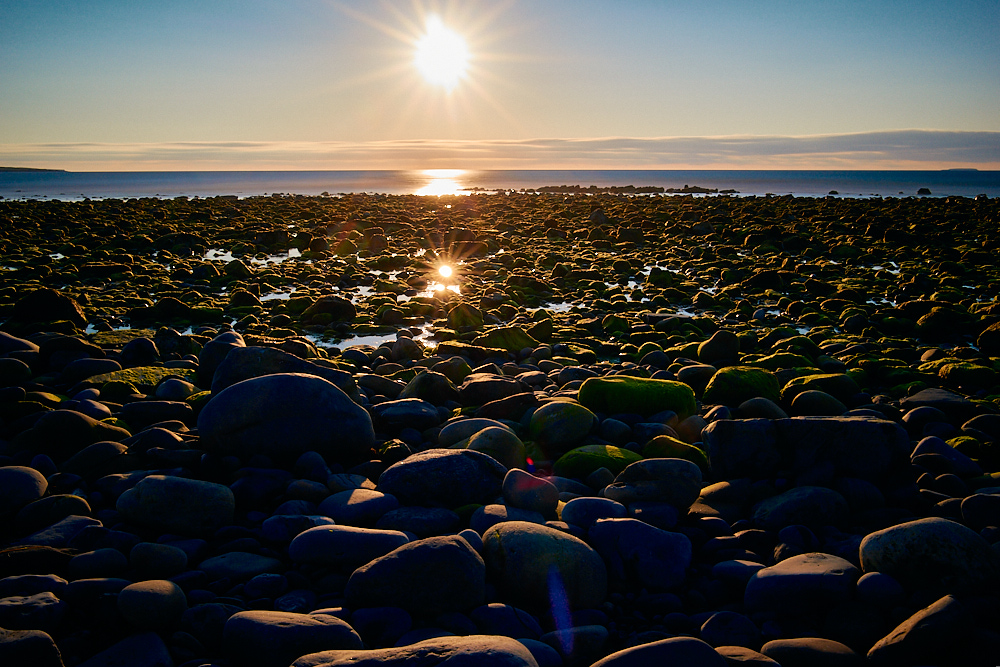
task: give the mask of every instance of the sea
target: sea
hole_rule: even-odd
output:
[[[963,169],[932,171],[736,170],[479,170],[433,169],[388,171],[212,171],[124,172],[66,172],[62,171],[0,172],[0,198],[15,200],[61,200],[198,197],[233,196],[241,198],[285,194],[334,196],[351,193],[441,196],[480,192],[497,193],[563,186],[608,188],[629,186],[663,188],[667,190],[701,189],[714,191],[694,196],[776,196],[864,198],[929,196],[1000,197],[1000,172]]]

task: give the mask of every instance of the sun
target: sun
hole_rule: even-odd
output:
[[[468,69],[469,51],[465,40],[458,34],[444,25],[440,18],[432,16],[427,19],[425,34],[417,41],[414,62],[415,66],[428,83],[440,86],[450,91],[455,88]]]

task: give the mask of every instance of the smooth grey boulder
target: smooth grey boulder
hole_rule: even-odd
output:
[[[166,532],[171,532],[187,535],[209,535],[219,528],[232,523],[235,511],[235,497],[228,487],[210,482],[160,475],[149,475],[119,496],[116,507],[123,517],[138,524]]]
[[[724,667],[728,665],[726,659],[705,642],[691,637],[673,637],[643,644],[624,649],[611,654],[592,664],[591,667],[662,667],[668,665],[672,667]]]
[[[438,614],[453,611],[465,611],[483,605],[486,595],[486,572],[484,560],[463,538],[454,535],[427,538],[406,544],[358,568],[350,577],[345,592],[348,605],[353,608],[366,607],[398,607],[416,614]]]
[[[699,496],[701,489],[702,475],[698,465],[685,459],[673,458],[648,458],[630,464],[614,478],[614,482],[604,488],[604,497],[626,505],[638,502],[666,502],[682,512],[692,505]]]
[[[756,527],[776,531],[786,526],[796,524],[816,528],[829,525],[840,525],[846,519],[849,509],[846,499],[835,491],[823,487],[799,486],[755,504],[752,513],[752,521]]]
[[[347,393],[351,393],[356,386],[351,374],[341,370],[324,366],[275,348],[254,346],[232,348],[215,370],[211,383],[211,391],[215,394],[241,381],[272,374],[289,373],[307,374],[321,377],[336,385]]]
[[[229,618],[225,625],[223,636],[224,651],[234,663],[246,667],[286,667],[301,656],[321,650],[338,649],[362,649],[362,639],[348,623],[332,615],[313,615],[276,611],[255,610],[236,613]]]
[[[564,600],[569,609],[596,608],[604,601],[607,592],[607,571],[604,561],[594,549],[578,538],[550,527],[522,521],[509,521],[492,526],[483,537],[485,558],[488,570],[506,598],[513,604],[531,610],[550,609],[554,599]]]
[[[293,461],[305,452],[315,451],[330,460],[348,464],[367,460],[375,443],[370,415],[337,386],[319,376],[291,373],[282,373],[249,379],[234,384],[213,397],[203,408],[198,418],[201,448],[220,455],[235,455],[245,459],[257,454],[263,454],[279,461],[288,460]]]
[[[860,546],[860,561],[864,572],[879,572],[890,575],[908,589],[927,588],[950,592],[972,591],[995,585],[998,578],[997,553],[983,537],[963,524],[937,517],[929,517],[897,525],[871,533],[864,538]]]
[[[749,610],[785,613],[799,613],[815,609],[825,609],[846,601],[852,597],[856,583],[861,573],[854,565],[842,558],[824,553],[814,552],[791,557],[776,564],[756,571],[749,579],[744,594],[744,604]]]
[[[684,534],[665,531],[633,518],[616,518],[612,519],[599,519],[588,531],[588,540],[604,560],[611,578],[625,584],[657,590],[664,590],[676,587],[683,583],[687,569],[691,566],[693,549],[690,539]]]
[[[410,456],[386,469],[379,478],[377,490],[396,496],[402,505],[435,506],[454,508],[469,504],[484,504],[499,495],[507,469],[492,457],[474,450],[456,450],[430,449]]]
[[[311,528],[299,533],[291,542],[288,550],[290,559],[297,564],[321,565],[354,569],[390,552],[408,542],[407,536],[403,532],[392,530],[382,530],[349,526],[330,525]]]

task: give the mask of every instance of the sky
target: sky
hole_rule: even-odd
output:
[[[0,0],[0,165],[63,168],[76,171],[237,169],[585,168],[1000,169],[1000,4],[996,0],[908,1],[660,0],[189,0]],[[416,47],[433,17],[466,42],[469,69],[451,89],[429,82],[414,64]]]

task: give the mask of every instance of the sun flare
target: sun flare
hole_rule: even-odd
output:
[[[438,271],[441,277],[446,278],[450,278],[453,274],[453,268],[447,265],[443,265],[439,267]]]
[[[458,34],[444,25],[438,16],[430,16],[426,24],[426,33],[416,42],[415,66],[428,83],[440,86],[451,91],[465,75],[468,67],[469,53],[466,41]]]

